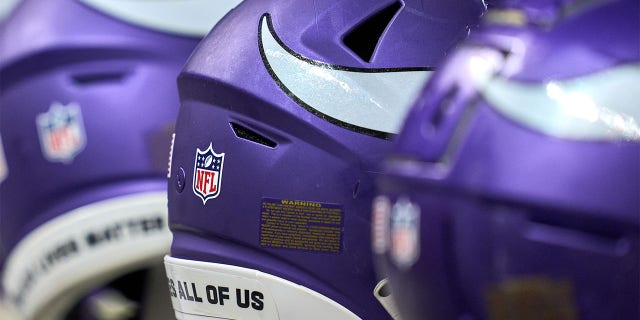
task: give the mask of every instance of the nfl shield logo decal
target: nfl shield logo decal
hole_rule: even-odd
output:
[[[420,208],[415,204],[405,198],[400,198],[393,206],[391,210],[391,259],[399,269],[403,270],[412,266],[418,259],[420,252]]]
[[[208,148],[203,151],[197,148],[194,167],[193,186],[193,190],[196,195],[201,198],[205,205],[207,200],[218,197],[220,193],[221,183],[221,178],[225,153],[218,154],[213,151],[211,143]]]
[[[36,121],[42,150],[43,154],[47,160],[54,162],[70,163],[76,155],[80,153],[85,147],[86,139],[80,108],[77,103],[72,103],[64,105],[54,102],[47,112],[38,115]]]

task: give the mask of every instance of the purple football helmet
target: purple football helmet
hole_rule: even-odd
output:
[[[137,280],[147,275],[126,278],[107,288],[98,288],[125,274],[153,264],[162,266],[162,256],[169,251],[170,234],[166,225],[166,193],[167,157],[179,102],[176,83],[177,75],[191,52],[217,19],[234,6],[238,1],[116,1],[94,0],[24,0],[1,25],[0,34],[0,268],[2,278],[0,296],[18,309],[20,319],[62,319],[77,301],[115,301],[112,296],[88,294],[131,288],[141,293]],[[166,298],[166,282],[162,271],[163,292]],[[141,306],[132,314],[143,315]]]
[[[463,39],[485,10],[482,1],[395,1],[391,0],[309,1],[255,1],[244,1],[212,30],[191,57],[178,79],[181,103],[176,129],[169,184],[169,221],[173,236],[171,255],[165,259],[172,300],[178,319],[195,319],[203,316],[232,319],[389,319],[388,315],[373,295],[376,281],[369,244],[369,210],[377,168],[404,116],[432,69],[459,40]]]
[[[373,249],[378,259],[381,274],[388,275],[394,297],[403,319],[639,319],[640,143],[640,37],[639,1],[633,0],[612,1],[512,1],[490,8],[480,29],[459,46],[429,82],[409,114],[378,183],[379,195],[373,202]]]

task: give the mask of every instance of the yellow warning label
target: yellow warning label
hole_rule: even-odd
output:
[[[261,212],[260,242],[262,246],[310,251],[337,253],[341,251],[342,245],[343,215],[343,207],[339,205],[309,201],[263,198]]]

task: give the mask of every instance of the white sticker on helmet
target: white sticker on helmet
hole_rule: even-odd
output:
[[[142,266],[159,262],[169,249],[171,238],[167,225],[166,192],[149,192],[118,197],[81,207],[59,216],[31,231],[9,254],[2,277],[5,297],[15,305],[24,319],[32,319],[42,317],[42,313],[63,312],[80,296],[92,285],[98,285],[102,281]]]
[[[408,69],[371,69],[355,68],[332,65],[308,59],[286,47],[277,38],[275,30],[271,30],[268,21],[269,17],[266,15],[262,17],[260,29],[261,49],[265,65],[282,89],[313,113],[320,116],[333,118],[328,120],[347,128],[353,127],[385,134],[397,134],[407,113],[432,71]]]
[[[528,127],[550,135],[568,139],[589,140],[640,140],[640,109],[638,105],[640,94],[638,87],[640,80],[640,63],[620,66],[583,77],[559,81],[552,81],[541,84],[531,84],[516,82],[497,76],[480,85],[480,90],[491,106],[510,118]]]
[[[316,292],[297,284],[275,276],[255,270],[228,265],[179,259],[167,256],[165,262],[171,299],[177,318],[182,320],[209,319],[251,319],[274,320],[354,320],[361,319],[336,302]]]
[[[78,0],[98,10],[127,22],[164,32],[195,37],[204,37],[214,25],[241,2],[241,0]]]
[[[172,165],[173,153],[175,141],[175,133],[172,133],[171,141],[170,146],[168,162],[167,177],[168,179],[171,178],[172,169]]]

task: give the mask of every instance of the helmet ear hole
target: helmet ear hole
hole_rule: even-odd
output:
[[[343,43],[360,58],[366,62],[370,62],[380,38],[393,18],[402,7],[401,1],[397,1],[376,13],[354,28],[349,31],[343,38]]]

